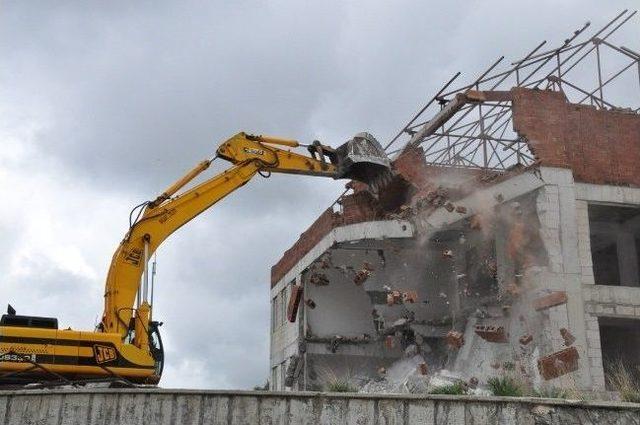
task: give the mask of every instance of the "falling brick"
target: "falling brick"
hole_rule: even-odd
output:
[[[540,374],[546,380],[550,380],[574,371],[578,370],[578,363],[579,355],[577,349],[574,347],[570,347],[565,349],[538,359],[537,363]]]
[[[520,288],[516,283],[512,282],[507,285],[505,289],[507,293],[514,297],[518,296],[521,292]]]
[[[375,271],[375,269],[371,263],[365,261],[364,263],[363,261],[362,269],[366,270],[370,272]]]
[[[309,308],[314,309],[316,308],[316,303],[311,299],[307,299],[306,298],[305,303]]]
[[[452,348],[457,349],[461,348],[464,344],[465,343],[463,334],[460,332],[454,331],[452,330],[447,333],[446,338],[446,342],[448,346]]]
[[[473,389],[474,388],[476,388],[479,382],[478,378],[474,376],[470,378],[468,382],[469,387]]]
[[[445,204],[444,207],[448,212],[453,212],[455,210],[455,206],[450,202],[449,202]]]
[[[443,251],[442,256],[445,258],[452,258],[453,256],[453,251],[451,249],[447,249]]]
[[[354,284],[358,286],[362,285],[366,280],[370,277],[371,273],[370,271],[363,268],[356,273],[353,279]]]
[[[522,345],[528,345],[533,340],[533,336],[529,334],[524,334],[526,335],[522,335],[519,339],[519,343]]]
[[[428,373],[428,368],[427,364],[423,362],[418,365],[418,373],[421,375],[427,375]]]
[[[329,284],[329,280],[325,274],[319,273],[316,272],[311,275],[309,279],[309,282],[315,285],[320,286],[325,286]]]
[[[508,342],[508,335],[505,331],[504,327],[500,326],[495,326],[475,325],[475,333],[483,339],[489,342],[496,343],[504,343]]]
[[[293,285],[292,288],[291,293],[288,304],[287,313],[287,318],[289,322],[293,323],[296,321],[299,305],[302,298],[303,291],[303,287],[299,285]]]
[[[467,212],[467,208],[463,206],[457,206],[455,210],[458,213],[462,214],[466,214]]]
[[[391,306],[395,304],[399,304],[401,302],[402,298],[401,292],[395,290],[390,292],[387,295],[387,305]]]
[[[475,215],[471,217],[469,221],[469,227],[473,230],[480,230],[482,227],[482,223],[481,218],[477,215]]]
[[[417,291],[407,291],[402,293],[402,301],[405,303],[416,303],[418,300],[418,296]]]
[[[561,305],[566,303],[568,299],[565,291],[556,291],[535,300],[533,305],[534,305],[535,310],[539,311],[547,309],[556,306]]]
[[[384,344],[387,349],[393,349],[395,345],[394,337],[390,335],[385,338]]]
[[[572,345],[575,342],[576,338],[570,333],[568,329],[564,328],[560,328],[560,333],[561,335],[564,340],[564,342],[567,347]]]

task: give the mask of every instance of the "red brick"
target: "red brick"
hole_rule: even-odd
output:
[[[556,306],[564,304],[567,302],[567,295],[565,291],[556,291],[544,296],[539,298],[534,301],[534,306],[535,310],[539,311],[547,309]]]
[[[428,373],[428,367],[426,363],[420,363],[418,366],[418,373],[421,375],[427,375]]]
[[[569,103],[562,92],[534,90],[516,88],[512,90],[513,100],[513,116],[514,128],[529,140],[530,149],[542,165],[572,169],[575,181],[589,183],[640,186],[640,174],[636,172],[640,157],[640,115],[616,111],[600,110],[588,105],[577,105]]]
[[[574,347],[570,347],[565,349],[541,358],[537,360],[538,369],[541,375],[545,380],[549,380],[577,370],[579,355],[577,349]]]
[[[483,339],[489,342],[496,343],[504,343],[508,342],[508,335],[505,331],[504,327],[500,326],[495,326],[475,325],[475,333]]]
[[[533,340],[533,336],[529,334],[524,334],[526,335],[522,335],[519,339],[520,344],[523,345],[527,345]]]
[[[575,342],[576,338],[565,328],[560,328],[560,333],[563,339],[566,346],[570,346]]]
[[[296,321],[298,309],[302,298],[303,292],[303,287],[298,285],[293,285],[292,289],[288,304],[287,313],[287,318],[289,322],[293,323]]]
[[[461,348],[464,344],[465,343],[463,334],[460,332],[455,331],[451,330],[447,334],[445,339],[447,344],[450,348],[457,349]]]
[[[416,303],[418,300],[418,296],[417,291],[407,291],[402,293],[402,299],[404,303]]]
[[[390,335],[385,338],[384,344],[387,349],[393,349],[395,345],[395,341],[393,336]]]

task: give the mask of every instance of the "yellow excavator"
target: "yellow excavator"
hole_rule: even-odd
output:
[[[60,329],[56,318],[18,315],[12,307],[0,318],[0,385],[7,386],[74,384],[103,381],[118,382],[122,384],[157,384],[161,378],[164,362],[164,353],[159,331],[160,322],[152,320],[149,259],[163,241],[175,231],[259,174],[265,176],[273,172],[357,180],[372,185],[378,184],[389,177],[389,161],[379,143],[369,133],[360,133],[335,150],[316,141],[308,146],[292,140],[265,136],[254,136],[240,132],[219,146],[214,157],[201,162],[153,200],[138,205],[131,213],[129,230],[113,255],[106,281],[104,314],[95,332]],[[232,167],[190,188],[183,189],[207,168],[217,157],[233,163]],[[300,146],[307,146],[308,156],[290,150]]]

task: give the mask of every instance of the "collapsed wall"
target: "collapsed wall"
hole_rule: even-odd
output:
[[[578,226],[585,213],[577,196],[579,184],[639,187],[640,179],[634,167],[640,158],[640,120],[637,114],[604,110],[569,103],[562,92],[516,88],[499,96],[512,102],[514,130],[526,141],[537,162],[529,166],[515,166],[505,172],[428,166],[420,148],[408,149],[393,162],[395,179],[377,198],[359,184],[352,184],[353,193],[341,198],[338,211],[331,208],[324,212],[272,269],[272,388],[325,389],[330,382],[343,381],[368,391],[424,391],[436,377],[463,381],[471,387],[482,386],[492,377],[510,375],[532,388],[552,387],[604,390],[604,372],[593,327],[594,316],[589,315],[584,286],[591,272],[591,257]]]

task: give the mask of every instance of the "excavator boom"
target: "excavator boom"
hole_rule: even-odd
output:
[[[0,320],[0,383],[19,382],[50,378],[54,380],[112,378],[122,378],[132,382],[156,384],[160,379],[164,358],[158,327],[160,323],[153,321],[149,295],[148,260],[167,237],[201,213],[246,183],[258,173],[285,173],[335,178],[350,178],[374,184],[389,175],[389,161],[377,141],[367,133],[360,133],[336,150],[316,142],[307,146],[310,155],[302,155],[289,149],[304,146],[294,140],[238,133],[220,145],[214,158],[202,161],[153,200],[140,205],[137,214],[113,256],[106,280],[104,313],[95,333],[56,329],[58,324],[37,317],[17,316],[11,311]],[[215,157],[230,161],[232,167],[188,189],[182,190],[210,166]]]

